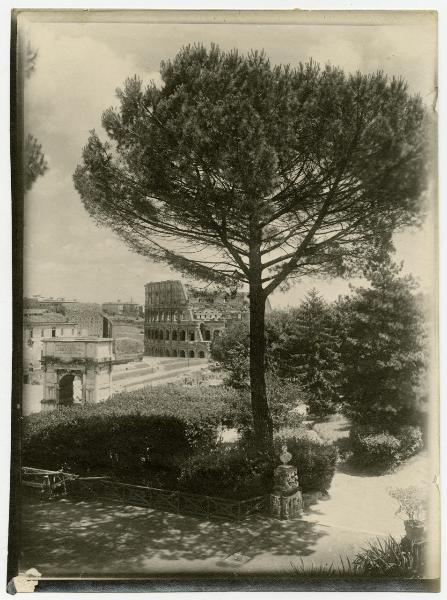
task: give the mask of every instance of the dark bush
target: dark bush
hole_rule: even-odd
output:
[[[179,480],[179,488],[192,493],[236,499],[243,499],[266,494],[270,492],[272,479],[272,465],[268,460],[248,451],[246,447],[235,447],[231,448],[219,448],[210,453],[197,455],[190,458],[182,468]]]
[[[354,464],[363,468],[381,472],[389,470],[397,466],[401,460],[401,445],[399,439],[389,433],[383,432],[379,432],[366,428],[352,428],[350,435],[351,446],[353,454],[351,459]]]
[[[288,450],[292,456],[290,463],[294,465],[297,469],[300,488],[304,492],[319,491],[326,492],[330,487],[335,471],[337,459],[337,448],[332,444],[323,442],[314,431],[308,430],[304,429],[286,429],[277,433],[274,440],[275,454],[279,457],[283,445],[287,445]]]
[[[22,445],[23,465],[53,469],[65,468],[80,473],[115,474],[122,479],[133,480],[150,475],[149,470],[177,470],[187,458],[195,453],[211,451],[218,443],[218,427],[222,421],[224,389],[203,387],[190,389],[178,386],[145,388],[136,392],[118,394],[109,401],[95,405],[65,408],[24,418]]]
[[[420,427],[406,426],[397,430],[392,434],[385,431],[378,431],[373,427],[361,427],[357,426],[352,429],[350,435],[349,440],[352,453],[351,460],[355,465],[380,472],[391,470],[397,466],[403,461],[414,455],[422,449],[423,445],[423,436]]]
[[[418,453],[423,447],[423,434],[420,427],[408,426],[400,429],[397,435],[400,442],[400,455],[402,461]]]

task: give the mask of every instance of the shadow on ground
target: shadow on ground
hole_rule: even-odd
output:
[[[178,515],[132,506],[122,506],[105,502],[88,502],[63,499],[51,502],[40,502],[36,499],[26,499],[22,510],[22,556],[21,565],[25,568],[34,567],[47,576],[117,574],[166,572],[185,572],[198,571],[217,572],[234,567],[229,557],[239,553],[247,561],[266,553],[270,555],[289,555],[297,558],[311,555],[319,539],[328,534],[318,530],[313,523],[299,520],[284,522],[258,516],[237,523],[203,521],[195,517]]]

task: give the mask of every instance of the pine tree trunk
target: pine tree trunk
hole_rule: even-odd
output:
[[[273,424],[267,400],[265,377],[265,299],[261,279],[262,275],[261,264],[260,244],[254,244],[250,249],[250,281],[249,286],[250,308],[250,370],[251,402],[254,427],[255,443],[258,450],[273,455]]]

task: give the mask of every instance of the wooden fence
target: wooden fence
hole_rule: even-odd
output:
[[[221,518],[233,520],[241,520],[253,514],[265,512],[268,508],[269,495],[255,497],[244,500],[235,500],[188,493],[177,490],[169,490],[129,484],[118,482],[107,477],[82,477],[61,471],[53,471],[26,467],[22,467],[22,485],[33,489],[39,493],[41,498],[52,499],[65,495],[90,499],[102,499],[130,505],[141,506],[174,513],[189,514],[211,518]]]

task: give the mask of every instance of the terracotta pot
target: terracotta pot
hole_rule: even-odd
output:
[[[424,524],[422,521],[413,519],[414,520],[406,520],[404,523],[407,538],[412,541],[422,541],[424,534]]]

